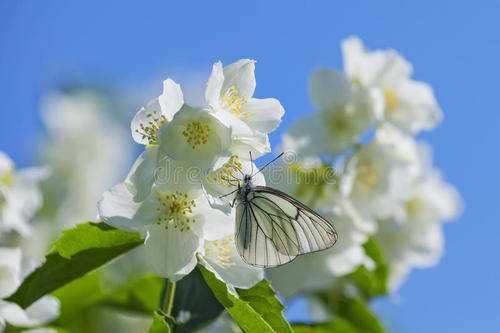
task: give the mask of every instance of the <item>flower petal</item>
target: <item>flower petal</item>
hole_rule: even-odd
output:
[[[200,169],[184,162],[171,159],[166,159],[158,164],[158,168],[155,174],[155,184],[157,189],[161,192],[166,192],[173,193],[177,191],[187,194],[191,198],[195,198],[199,196],[202,191],[201,177],[202,173]]]
[[[161,108],[161,113],[166,117],[167,121],[171,121],[177,111],[179,111],[184,103],[183,93],[179,84],[175,83],[172,79],[168,78],[163,83],[163,93],[158,97],[158,101]]]
[[[31,218],[31,214],[28,214],[18,207],[14,207],[11,203],[12,203],[12,195],[8,201],[9,205],[5,205],[1,211],[0,222],[0,231],[9,231],[14,230],[18,232],[21,236],[26,237],[30,235],[32,231],[32,226],[28,222],[25,215],[29,215]],[[18,203],[23,203],[18,201]]]
[[[256,83],[254,71],[255,69],[255,61],[247,59],[241,59],[236,62],[224,67],[223,71],[224,77],[224,81],[221,92],[224,93],[233,85],[240,95],[246,95],[248,99],[248,97],[252,97],[255,89]]]
[[[244,121],[255,131],[259,131],[265,133],[269,133],[273,131],[278,127],[281,122],[281,119],[284,114],[284,110],[282,106],[278,100],[273,98],[263,99],[250,98],[246,105],[246,109],[249,110],[250,114],[249,118]]]
[[[414,134],[422,130],[432,130],[441,122],[443,115],[434,96],[432,89],[428,84],[421,82],[410,80],[404,80],[398,84],[394,91],[395,97],[398,101],[398,106],[385,112],[386,119],[394,124],[404,131]]]
[[[319,110],[327,110],[340,108],[347,104],[351,96],[351,90],[350,85],[346,78],[341,73],[326,69],[322,69],[318,70],[315,70],[311,76],[310,83],[310,92],[313,103]]]
[[[403,79],[408,78],[411,74],[413,70],[412,65],[407,61],[397,52],[391,49],[387,50],[366,51],[360,39],[356,37],[350,37],[342,43],[342,49],[344,64],[344,70],[347,76],[352,80],[358,81],[365,86],[371,86],[376,85],[385,87],[389,87]]]
[[[173,281],[179,280],[183,276],[187,274],[194,268],[196,261],[196,254],[199,250],[201,246],[201,239],[193,232],[189,230],[180,231],[178,228],[171,228],[167,229],[162,225],[153,224],[149,230],[145,245],[147,258],[153,269],[156,273]]]
[[[217,109],[219,106],[219,100],[221,96],[222,87],[224,82],[224,77],[222,64],[219,60],[219,62],[214,63],[212,68],[212,72],[209,79],[207,83],[207,87],[205,93],[205,98],[208,105],[213,108]]]
[[[295,153],[299,159],[314,157],[327,153],[332,153],[332,146],[337,143],[332,141],[326,132],[325,127],[316,113],[305,117],[295,124],[294,124],[289,132],[284,135],[283,140],[283,150],[287,151],[291,151]],[[337,149],[333,149],[334,154]]]
[[[157,213],[155,209],[151,209],[152,205],[153,195],[150,195],[145,202],[140,203],[134,202],[133,195],[129,189],[130,186],[124,183],[120,183],[109,190],[105,191],[101,199],[98,203],[99,218],[108,224],[120,229],[134,232],[135,231],[140,231],[141,227],[150,224],[155,220]]]
[[[151,191],[151,189],[155,180],[155,173],[157,166],[159,151],[158,147],[150,147],[145,150],[137,159],[134,163],[130,171],[126,181],[132,184],[129,189],[134,195],[133,199],[137,202],[144,201]]]
[[[0,317],[2,317],[11,325],[22,327],[28,327],[37,326],[48,323],[58,317],[60,305],[58,300],[54,297],[48,296],[44,296],[24,310],[19,306],[17,304],[0,301]]]
[[[2,247],[0,250],[0,298],[4,298],[8,296],[16,290],[20,283],[21,267],[21,252],[20,248],[6,248]]]
[[[215,240],[229,235],[234,234],[235,220],[234,210],[227,214],[220,210],[212,208],[209,204],[208,200],[203,196],[196,201],[197,205],[196,210],[192,213],[196,214],[195,219],[203,221],[203,237],[208,240]]]
[[[253,158],[256,159],[262,156],[271,151],[270,143],[267,135],[263,133],[257,132],[252,135],[235,135],[235,139],[233,143],[229,149],[232,153],[238,155],[243,158],[249,158],[249,152],[251,152]]]

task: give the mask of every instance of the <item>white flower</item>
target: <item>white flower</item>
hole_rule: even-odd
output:
[[[188,106],[184,105],[169,124],[161,128],[159,133],[161,142],[160,150],[168,156],[176,160],[185,162],[191,166],[196,166],[206,170],[210,170],[221,155],[229,155],[229,148],[231,144],[231,128],[221,121],[214,113],[201,109],[195,109]]]
[[[131,123],[132,136],[137,143],[156,146],[160,144],[160,139],[158,133],[159,129],[166,123],[172,121],[173,117],[181,108],[184,103],[183,93],[179,85],[169,78],[163,82],[163,93],[159,97],[154,99],[149,102],[146,108],[141,108],[134,117]]]
[[[404,281],[412,268],[424,268],[436,265],[442,255],[444,243],[442,223],[456,218],[461,210],[461,199],[456,189],[443,181],[439,172],[435,170],[425,170],[421,177],[416,180],[412,196],[404,204],[404,214],[391,218],[385,219],[379,222],[379,230],[374,236],[379,243],[390,266],[389,288],[395,291]],[[425,163],[429,163],[425,155]]]
[[[237,252],[234,236],[233,235],[213,241],[205,241],[202,255],[200,257],[200,263],[215,274],[217,278],[223,281],[231,287],[244,288],[250,288],[263,279],[264,275],[263,269],[257,268],[246,264],[241,258]]]
[[[233,137],[236,142],[231,151],[242,156],[251,150],[255,159],[270,151],[270,146],[266,135],[275,130],[281,122],[284,110],[279,101],[273,98],[263,99],[253,98],[256,83],[254,74],[255,66],[255,60],[242,59],[223,68],[221,62],[215,63],[208,81],[205,96],[209,109],[232,127]]]
[[[329,70],[315,70],[311,77],[311,97],[315,106],[319,111],[318,113],[307,117],[296,123],[283,139],[285,149],[291,149],[297,152],[299,156],[305,157],[324,155],[334,156],[340,153],[358,141],[374,122],[376,114],[380,112],[382,103],[376,94],[372,94],[358,85],[350,83],[342,74]]]
[[[196,253],[200,252],[205,240],[215,240],[234,233],[234,216],[224,214],[218,210],[211,208],[202,189],[198,174],[194,176],[190,173],[187,165],[170,159],[167,163],[168,170],[166,174],[168,178],[156,183],[148,197],[143,202],[139,203],[133,200],[134,192],[132,183],[121,183],[106,191],[98,204],[100,217],[107,223],[122,230],[146,232],[147,236],[145,243],[147,257],[156,273],[175,281],[190,272],[196,266]]]
[[[79,93],[63,94],[53,93],[44,98],[41,114],[48,133],[42,142],[40,159],[53,170],[50,178],[44,183],[44,190],[45,208],[49,208],[55,216],[50,217],[51,222],[56,221],[60,228],[69,228],[80,222],[95,219],[97,214],[96,201],[103,191],[120,179],[124,175],[131,156],[131,146],[128,139],[127,130],[107,114],[108,110],[105,101],[96,94],[88,91]]]
[[[59,303],[56,298],[49,296],[44,296],[24,310],[16,304],[0,300],[0,330],[8,323],[15,326],[22,327],[31,327],[45,324],[55,319],[59,314]],[[7,297],[15,291],[22,281],[21,252],[20,248],[0,248],[0,299]]]
[[[375,89],[383,96],[385,101],[384,118],[406,132],[414,133],[424,130],[432,130],[442,119],[442,113],[436,101],[431,87],[425,83],[411,80],[411,75],[413,71],[412,65],[402,57],[394,50],[378,51],[369,51],[365,50],[361,41],[356,37],[351,37],[342,43],[342,49],[344,61],[344,69],[347,76],[354,82],[358,83],[363,87]]]
[[[386,125],[378,130],[375,140],[359,149],[350,159],[347,163],[341,178],[341,191],[347,200],[347,205],[352,207],[360,216],[363,223],[362,228],[368,232],[374,232],[376,228],[376,219],[400,214],[405,202],[411,194],[413,182],[420,172],[419,151],[416,144],[411,137],[406,136],[390,125]]]
[[[21,170],[16,170],[13,161],[4,153],[0,151],[0,232],[6,232],[14,230],[23,236],[27,236],[31,230],[29,223],[35,213],[40,207],[42,203],[42,197],[38,187],[38,182],[48,177],[49,173],[48,169],[43,167],[33,168],[29,168]]]

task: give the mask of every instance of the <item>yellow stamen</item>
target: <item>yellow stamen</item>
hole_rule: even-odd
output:
[[[226,163],[225,163],[218,169],[209,173],[208,179],[224,186],[231,187],[232,185],[230,180],[234,178],[234,172],[238,172],[238,170],[242,170],[242,164],[238,161],[239,155],[232,155]]]
[[[192,207],[195,207],[194,200],[189,200],[187,194],[177,191],[174,193],[163,193],[157,192],[159,204],[156,211],[160,211],[160,215],[157,219],[157,224],[165,223],[165,230],[172,224],[175,230],[179,227],[181,232],[185,230],[190,230],[189,224],[196,222],[196,219],[187,215],[192,213]]]
[[[211,134],[211,129],[209,124],[205,124],[200,121],[192,121],[186,125],[185,129],[182,133],[186,139],[187,143],[191,144],[191,148],[194,149],[198,146],[207,143],[209,138]]]
[[[167,120],[165,116],[160,114],[157,110],[152,111],[154,112],[146,114],[147,121],[139,124],[140,129],[136,129],[135,132],[141,134],[143,140],[147,138],[149,145],[147,146],[152,146],[157,145],[160,143],[157,135],[160,128]]]
[[[230,112],[240,118],[248,119],[252,112],[246,109],[245,105],[248,101],[245,93],[240,98],[238,90],[236,90],[234,86],[231,86],[221,97],[224,102],[225,106],[229,109]]]
[[[234,241],[234,236],[229,236],[217,242],[211,242],[207,244],[205,256],[210,257],[222,268],[229,268],[234,266],[237,264],[232,260],[235,258],[235,254],[233,253]]]
[[[356,184],[359,188],[361,192],[365,197],[369,192],[373,191],[378,183],[380,175],[380,169],[378,165],[372,164],[364,164],[359,167],[355,180]]]
[[[394,90],[390,89],[386,89],[388,90],[385,90],[385,97],[386,109],[389,110],[393,110],[399,107],[400,105],[400,103],[397,98]]]
[[[13,174],[12,170],[8,170],[0,180],[0,183],[8,187],[12,185],[13,179]]]

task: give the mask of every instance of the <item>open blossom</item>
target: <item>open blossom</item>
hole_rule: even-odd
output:
[[[147,236],[145,243],[147,257],[152,267],[157,273],[174,281],[189,273],[196,266],[196,253],[200,252],[206,240],[216,240],[234,233],[234,216],[225,214],[218,210],[211,208],[203,191],[199,180],[193,181],[188,173],[188,165],[170,159],[167,163],[169,179],[165,179],[156,183],[147,197],[143,202],[136,202],[133,198],[133,184],[127,182],[119,184],[104,193],[102,198],[98,205],[100,217],[107,223],[118,228],[130,231],[143,231]]]
[[[359,213],[363,221],[363,228],[369,232],[373,232],[377,229],[376,219],[400,214],[404,203],[410,195],[414,181],[420,171],[418,161],[419,151],[416,144],[412,138],[405,135],[391,125],[387,125],[378,129],[375,139],[372,142],[356,151],[347,163],[341,179],[341,191],[347,200],[348,204]]]
[[[184,99],[182,91],[179,85],[169,78],[163,82],[163,93],[158,97],[150,101],[147,106],[140,109],[134,117],[131,123],[132,136],[137,143],[150,146],[156,146],[160,144],[159,131],[162,126],[166,123],[172,121],[174,116],[181,108],[184,103]]]
[[[131,124],[132,134],[136,142],[146,145],[146,149],[139,158],[129,174],[129,180],[135,187],[134,200],[138,202],[143,201],[150,191],[154,180],[154,170],[166,159],[171,158],[205,170],[210,170],[220,157],[230,155],[229,148],[232,142],[231,135],[231,128],[212,112],[204,109],[193,108],[184,103],[183,95],[180,86],[170,79],[166,79],[164,83],[164,89],[162,95],[150,101],[147,107],[140,110],[133,119]]]
[[[379,221],[379,228],[374,237],[379,243],[390,266],[389,286],[390,290],[396,290],[404,281],[412,268],[424,268],[436,265],[442,255],[444,242],[442,223],[456,218],[461,210],[461,199],[456,189],[449,184],[444,182],[440,173],[436,170],[431,169],[430,165],[424,165],[422,174],[416,180],[413,192],[404,205],[404,213],[397,216]],[[429,152],[425,149],[421,149],[421,160],[422,164],[429,163]]]
[[[231,142],[231,129],[228,125],[221,121],[217,115],[207,110],[192,108],[185,104],[169,124],[160,130],[160,138],[163,143],[160,148],[166,155],[176,160],[185,162],[192,166],[196,166],[209,171],[217,161],[220,156],[228,155]]]
[[[5,327],[7,323],[14,326],[23,327],[30,327],[37,326],[48,323],[56,318],[59,314],[59,303],[57,299],[51,296],[44,296],[24,310],[16,304],[1,300],[7,297],[15,291],[22,281],[23,276],[21,264],[21,250],[18,248],[0,248],[0,332]]]
[[[254,158],[259,157],[266,153],[270,152],[270,146],[267,135],[279,126],[284,110],[279,101],[273,98],[261,99],[252,97],[256,86],[255,73],[255,60],[242,59],[223,68],[221,62],[217,62],[213,66],[212,72],[207,84],[205,96],[208,108],[232,128],[232,134],[234,141],[231,151],[247,159],[248,151],[252,151]]]
[[[16,171],[13,161],[4,153],[0,151],[0,232],[6,232],[14,230],[26,237],[31,232],[31,227],[29,223],[35,213],[40,207],[42,203],[42,197],[38,187],[38,183],[49,176],[49,169],[41,167],[34,167]]]
[[[301,158],[322,155],[334,156],[340,153],[357,142],[360,138],[374,123],[377,113],[380,113],[382,104],[377,95],[371,93],[358,85],[350,83],[342,74],[326,69],[314,71],[311,77],[310,87],[312,101],[319,112],[303,119],[296,123],[283,139],[284,149],[293,149]]]
[[[413,71],[412,65],[394,50],[378,51],[367,51],[358,37],[350,37],[342,43],[342,49],[344,61],[344,69],[348,78],[363,87],[373,89],[383,96],[385,104],[383,118],[401,129],[410,133],[416,133],[422,130],[432,130],[442,119],[442,112],[437,103],[431,87],[425,83],[410,79]]]

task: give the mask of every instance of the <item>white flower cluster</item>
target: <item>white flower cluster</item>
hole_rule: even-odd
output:
[[[12,161],[8,156],[0,151],[0,299],[11,295],[22,281],[21,262],[41,261],[54,237],[64,228],[72,227],[78,222],[95,219],[97,213],[95,203],[96,199],[113,181],[128,161],[130,148],[126,143],[127,132],[109,118],[106,114],[105,101],[93,92],[81,92],[77,93],[51,93],[42,101],[41,116],[47,132],[39,142],[40,159],[45,167],[38,167],[16,170]],[[36,326],[50,322],[58,316],[59,302],[53,297],[44,297],[24,311],[12,302],[0,301],[0,322],[6,322],[12,325],[26,327]],[[37,186],[43,181],[42,191]],[[41,214],[34,215],[41,208]],[[20,237],[13,237],[15,231]]]
[[[3,243],[7,241],[6,234],[16,232],[21,238],[32,236],[33,228],[30,222],[42,203],[42,196],[38,187],[38,183],[49,175],[49,169],[42,167],[36,167],[19,170],[15,169],[13,161],[4,153],[0,151],[0,287],[0,332],[4,329],[7,323],[11,325],[22,327],[32,327],[47,323],[56,318],[59,312],[59,305],[58,300],[50,296],[45,296],[24,310],[16,304],[2,300],[12,294],[20,284],[23,278],[34,266],[27,262],[22,266],[22,256],[21,249],[17,247],[3,247]]]
[[[22,256],[20,248],[8,248],[0,247],[0,333],[4,329],[7,323],[19,327],[33,327],[48,323],[58,317],[59,313],[59,302],[55,297],[49,296],[44,296],[24,310],[19,305],[1,300],[14,292],[21,283],[23,279],[35,266],[27,262],[22,265]]]
[[[111,116],[107,100],[95,92],[83,90],[69,93],[53,92],[44,97],[41,107],[41,117],[46,129],[46,133],[41,140],[40,157],[43,164],[50,166],[52,173],[45,185],[45,209],[51,211],[51,223],[57,223],[57,232],[61,229],[70,228],[83,221],[94,220],[97,214],[96,199],[110,186],[117,182],[126,171],[126,166],[132,157],[128,136],[128,131],[115,120]]]
[[[324,69],[316,70],[311,77],[311,98],[318,111],[295,124],[283,139],[284,149],[295,151],[299,158],[298,165],[320,168],[326,164],[334,167],[337,173],[337,183],[323,190],[321,197],[315,198],[315,209],[332,220],[339,234],[338,244],[327,251],[298,259],[290,265],[270,271],[270,278],[283,295],[289,296],[299,291],[316,290],[330,286],[335,278],[353,272],[360,264],[372,269],[373,263],[365,253],[362,244],[371,236],[378,242],[390,267],[389,288],[394,291],[401,285],[410,270],[415,267],[427,267],[436,264],[443,252],[442,222],[454,219],[459,214],[461,201],[457,191],[443,180],[437,170],[433,169],[429,150],[426,145],[415,141],[414,136],[422,130],[431,130],[442,120],[442,114],[429,85],[411,79],[412,66],[394,50],[367,51],[356,36],[342,42],[344,73]]]
[[[137,112],[131,123],[132,136],[136,142],[145,146],[145,150],[137,159],[125,180],[104,193],[98,205],[99,214],[103,221],[120,229],[142,232],[146,237],[145,245],[147,258],[156,273],[174,282],[189,273],[199,262],[229,284],[238,287],[250,287],[264,277],[262,270],[251,267],[243,263],[235,248],[234,237],[234,213],[228,204],[229,197],[220,198],[235,189],[234,177],[241,177],[240,173],[257,169],[251,164],[249,151],[255,159],[271,151],[267,135],[278,127],[284,112],[278,100],[253,98],[256,83],[254,74],[255,61],[244,59],[224,67],[220,62],[215,63],[207,83],[205,94],[206,106],[202,108],[193,108],[185,103],[181,87],[170,78],[164,81],[163,93]],[[265,179],[256,177],[254,182],[263,184]]]

